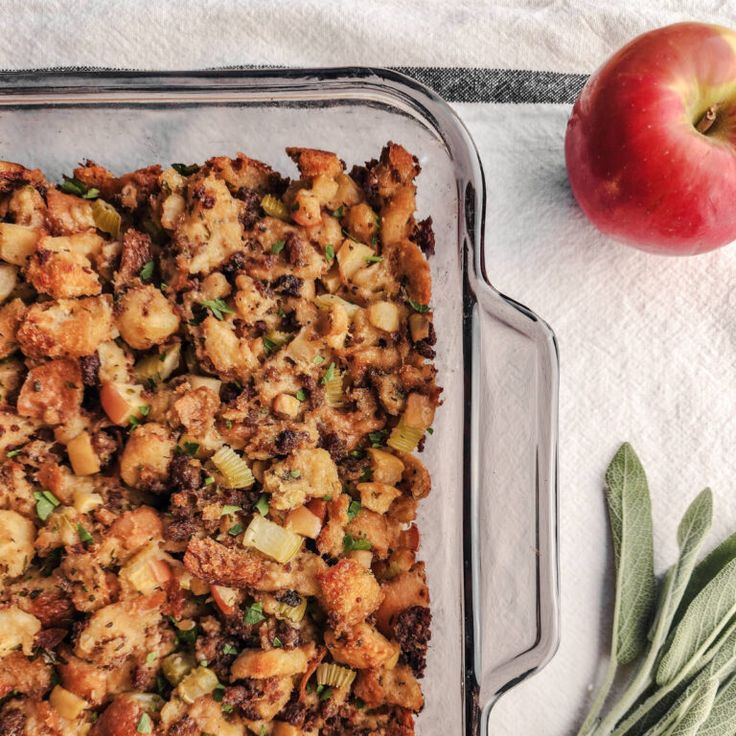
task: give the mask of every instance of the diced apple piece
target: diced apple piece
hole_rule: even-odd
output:
[[[302,189],[296,193],[295,200],[294,209],[291,214],[293,220],[297,223],[305,227],[310,227],[319,223],[321,219],[320,201],[310,190]]]
[[[377,328],[387,332],[396,332],[399,328],[400,321],[399,318],[399,309],[395,303],[386,301],[378,301],[371,304],[367,310],[367,316],[370,323]]]
[[[100,393],[100,401],[105,412],[110,420],[118,426],[126,426],[134,417],[141,418],[140,408],[146,405],[142,397],[143,387],[139,385],[112,382],[103,384]]]
[[[9,263],[21,267],[25,266],[29,257],[35,250],[39,235],[39,231],[35,228],[8,223],[0,223],[0,258]]]
[[[209,389],[219,396],[220,389],[222,385],[222,381],[216,378],[208,376],[190,374],[186,376],[188,381],[194,390],[204,387]]]
[[[409,325],[412,341],[416,343],[420,341],[425,340],[430,336],[430,330],[431,320],[427,314],[413,313],[409,318]]]
[[[344,281],[350,281],[356,272],[365,267],[368,263],[367,259],[375,256],[375,252],[368,246],[350,239],[345,239],[337,254],[337,258],[340,275]]]
[[[286,528],[308,538],[315,539],[318,537],[322,526],[322,520],[317,516],[304,506],[301,506],[291,511],[287,514],[285,524]]]
[[[57,684],[51,692],[49,699],[50,704],[62,718],[71,721],[76,720],[83,711],[89,707],[88,703],[84,699]]]
[[[321,206],[325,206],[330,202],[334,200],[337,194],[339,187],[338,183],[332,178],[325,174],[320,174],[313,179],[311,189],[312,194],[316,197]]]
[[[273,402],[273,408],[274,412],[285,417],[296,418],[301,410],[302,402],[294,396],[289,394],[281,393],[276,396]]]
[[[17,267],[9,264],[0,264],[0,303],[5,301],[8,298],[15,288],[17,284]]]
[[[67,443],[67,451],[71,465],[75,475],[81,476],[92,475],[99,472],[101,467],[99,459],[93,447],[89,433],[84,431]]]
[[[385,514],[388,510],[395,499],[401,495],[401,491],[393,486],[383,483],[374,481],[370,482],[358,483],[356,487],[361,496],[361,505],[365,508],[380,514]]]
[[[212,584],[210,587],[210,592],[216,604],[225,616],[231,616],[235,611],[238,596],[238,592],[236,589],[220,585]]]
[[[402,420],[407,427],[418,429],[426,429],[431,426],[434,418],[435,408],[428,396],[417,393],[410,393],[408,397],[404,414]]]
[[[371,569],[373,558],[373,553],[369,550],[354,550],[349,553],[348,557],[354,560],[359,564],[366,569]]]
[[[368,451],[372,464],[372,476],[374,481],[391,485],[395,485],[401,480],[405,467],[403,462],[396,456],[384,450],[369,447]]]

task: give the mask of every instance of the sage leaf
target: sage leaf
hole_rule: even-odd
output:
[[[702,724],[697,732],[697,736],[722,736],[736,733],[736,677],[733,677],[718,694],[712,709],[706,721]]]
[[[668,649],[662,658],[657,673],[657,684],[661,686],[690,672],[736,614],[736,559],[728,563],[705,587],[692,602],[675,630],[675,634]]]
[[[688,508],[678,527],[677,537],[680,553],[678,561],[668,572],[665,583],[665,589],[658,619],[663,624],[660,631],[655,627],[653,633],[666,636],[687,590],[696,564],[697,558],[706,536],[712,525],[713,511],[713,495],[710,489],[706,487],[694,500]],[[654,643],[659,645],[663,644],[664,640]]]
[[[696,736],[702,724],[706,721],[712,710],[719,686],[718,678],[711,678],[704,683],[694,694],[690,702],[680,710],[678,719],[675,725],[666,732],[668,736]]]
[[[653,564],[653,537],[650,495],[645,472],[635,452],[629,443],[624,443],[614,457],[606,473],[607,496],[616,563],[616,597],[614,613],[614,642],[613,655],[618,664],[626,664],[634,660],[643,651],[647,641],[647,632],[656,598],[656,583]]]
[[[736,532],[726,539],[709,553],[694,569],[691,578],[680,605],[675,621],[679,622],[692,601],[703,589],[731,560],[736,559]]]

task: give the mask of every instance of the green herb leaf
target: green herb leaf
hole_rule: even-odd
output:
[[[305,390],[304,389],[299,389],[295,394],[295,396],[300,402],[304,402],[307,398],[307,394]]]
[[[206,476],[204,480],[204,485],[207,486],[212,485],[215,481],[215,480],[213,476]]]
[[[264,517],[268,514],[269,510],[269,498],[267,494],[261,494],[257,501],[255,505],[256,510]]]
[[[200,445],[195,442],[186,441],[180,446],[185,454],[191,457],[195,456],[198,452]]]
[[[322,365],[320,364],[324,363],[325,359],[324,357],[320,355],[316,355],[312,360],[313,364],[318,365]]]
[[[390,432],[391,431],[387,429],[371,432],[370,432],[368,436],[370,441],[373,448],[380,448],[385,446],[386,440]]]
[[[22,452],[22,450],[20,449],[15,449],[10,451],[9,450],[6,454],[6,458],[11,458],[16,456]]]
[[[178,173],[183,176],[186,177],[190,176],[198,172],[200,168],[199,165],[195,164],[172,163],[171,166]]]
[[[352,535],[348,534],[344,536],[343,545],[345,553],[355,550],[372,550],[372,545],[368,539],[362,538],[354,538]]]
[[[343,216],[344,212],[344,208],[341,204],[341,206],[334,210],[332,214],[334,218],[341,219]]]
[[[659,724],[649,732],[653,734],[665,734],[669,736],[695,736],[699,733],[700,726],[705,722],[712,710],[716,697],[719,685],[718,678],[711,678],[703,683],[686,697],[681,704],[673,706],[667,713]]]
[[[266,618],[263,614],[262,603],[253,603],[247,610],[244,617],[245,624],[252,625],[262,622]]]
[[[368,263],[378,263],[383,261],[383,256],[373,255],[374,256],[369,256],[364,259]]]
[[[662,658],[657,673],[657,683],[661,686],[667,684],[676,678],[681,678],[683,673],[692,672],[700,659],[716,640],[736,613],[736,560],[731,560],[700,593],[691,604],[676,629],[671,644]]]
[[[318,687],[319,697],[320,701],[324,701],[330,698],[333,693],[333,689],[330,687],[325,687],[321,692]]]
[[[238,648],[230,644],[225,644],[223,648],[223,653],[226,655],[237,655],[239,650],[238,649]]]
[[[224,505],[220,515],[223,516],[227,515],[231,515],[237,512],[242,510],[242,507],[235,505]]]
[[[56,507],[60,506],[60,501],[49,491],[44,491],[42,492],[34,492],[33,495],[36,502],[36,513],[41,521],[46,521]]]
[[[136,727],[136,731],[141,734],[148,734],[152,733],[153,726],[152,721],[147,712],[143,712],[140,717],[137,723]]]
[[[701,725],[697,732],[698,736],[723,736],[723,734],[736,733],[736,676],[719,692],[709,716]]]
[[[278,254],[284,249],[285,245],[285,240],[278,240],[272,245],[271,250],[272,254]]]
[[[58,187],[62,192],[82,197],[89,191],[86,185],[75,177],[68,177],[64,174],[62,183]]]
[[[77,531],[80,541],[85,544],[91,543],[94,541],[92,536],[84,527],[81,523],[77,523]]]
[[[97,199],[100,195],[99,189],[95,188],[90,188],[81,196],[85,199],[90,200]]]
[[[226,304],[228,303],[220,298],[209,300],[205,300],[200,303],[203,307],[207,308],[217,320],[223,320],[225,314],[232,314],[236,312]]]
[[[278,637],[274,637],[274,638],[272,642],[272,646],[275,648],[280,648],[284,647],[282,642]]]
[[[150,666],[151,665],[157,660],[158,656],[159,655],[155,652],[149,652],[146,657],[146,664]]]
[[[154,269],[154,261],[147,261],[141,269],[139,273],[140,278],[144,281],[150,280],[153,275]]]
[[[354,500],[350,502],[347,512],[348,519],[351,521],[361,512],[362,506],[360,502]]]
[[[430,309],[429,305],[421,304],[416,302],[409,298],[406,300],[413,310],[419,313],[427,313]]]
[[[237,536],[242,533],[244,528],[242,524],[238,523],[228,528],[228,534],[233,537]]]
[[[144,417],[149,415],[151,408],[149,405],[142,405],[138,407],[138,409],[139,413]]]
[[[333,244],[326,244],[325,249],[324,256],[325,254],[325,259],[329,264],[333,261],[335,257],[335,252]]]
[[[647,631],[656,597],[656,584],[653,566],[653,535],[650,496],[645,472],[632,446],[625,442],[616,454],[606,473],[607,495],[616,562],[617,584],[614,618],[615,632],[614,657],[618,664],[625,664],[634,660],[644,648],[647,640]]]
[[[262,342],[266,353],[270,353],[274,351],[279,347],[279,343],[273,340],[266,335],[262,335]]]

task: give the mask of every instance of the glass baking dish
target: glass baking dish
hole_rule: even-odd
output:
[[[333,149],[351,165],[376,157],[387,140],[399,142],[419,158],[423,171],[418,180],[418,216],[432,215],[438,244],[432,263],[439,377],[445,399],[423,456],[433,475],[434,490],[421,509],[422,557],[426,559],[432,599],[433,637],[425,682],[426,707],[418,719],[418,734],[488,734],[490,710],[499,695],[543,666],[553,654],[558,640],[557,529],[557,350],[552,330],[528,309],[494,291],[486,274],[483,250],[485,191],[481,162],[467,132],[447,103],[419,84],[389,70],[348,68],[329,70],[273,70],[151,74],[118,72],[8,73],[0,75],[0,155],[59,178],[87,157],[120,173],[154,162],[196,161],[241,150],[290,174],[295,172],[283,149],[288,145]]]

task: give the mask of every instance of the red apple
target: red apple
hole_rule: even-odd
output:
[[[583,211],[601,231],[637,247],[654,252],[680,255],[702,253],[736,240],[736,33],[726,28],[698,23],[680,23],[643,34],[621,49],[589,79],[574,106],[566,134],[566,163],[572,190]]]

